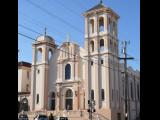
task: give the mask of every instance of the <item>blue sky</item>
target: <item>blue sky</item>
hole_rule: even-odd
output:
[[[44,34],[44,28],[47,27],[47,34],[53,37],[58,45],[65,41],[67,34],[70,33],[71,41],[78,43],[82,48],[84,45],[84,18],[82,14],[87,10],[98,4],[100,0],[18,0],[18,24],[23,25],[40,33]],[[134,57],[136,60],[128,61],[128,65],[132,66],[135,69],[140,69],[140,0],[103,0],[103,3],[107,6],[113,9],[120,17],[118,25],[118,37],[120,41],[126,40],[126,41],[130,40],[130,44],[129,44],[127,49],[128,55]],[[18,48],[20,51],[18,54],[18,61],[23,61],[32,62],[32,43],[35,42],[31,40],[22,36],[18,35]],[[18,32],[25,34],[36,39],[39,34],[30,31],[18,25]],[[41,7],[40,9],[35,6],[27,1],[31,1]],[[45,9],[49,12],[48,14],[41,9]],[[121,52],[121,45],[120,43],[119,48]]]

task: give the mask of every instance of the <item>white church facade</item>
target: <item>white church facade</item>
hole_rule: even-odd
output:
[[[118,40],[118,22],[119,16],[110,8],[103,5],[103,3],[99,3],[99,4],[87,11],[83,14],[85,22],[85,30],[84,49],[77,44],[69,41],[64,42],[59,48],[56,44],[55,40],[51,37],[47,35],[39,36],[35,42],[32,46],[33,51],[32,55],[31,80],[30,107],[30,111],[48,110],[51,111],[61,111],[65,109],[72,111],[77,111],[82,110],[87,111],[88,107],[88,99],[94,99],[96,104],[95,105],[96,112],[104,115],[110,120],[117,120],[118,115],[121,119],[124,115],[124,104],[123,93],[124,85],[123,87],[122,67],[119,61]],[[137,84],[139,84],[139,74],[135,74],[136,78]]]

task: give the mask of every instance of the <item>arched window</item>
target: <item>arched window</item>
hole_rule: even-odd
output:
[[[29,110],[28,99],[27,98],[23,98],[21,102],[21,104],[22,102],[21,107],[23,111],[28,111]]]
[[[37,62],[41,62],[42,60],[42,48],[40,48],[38,49],[37,58]]]
[[[92,41],[90,42],[91,48],[92,53],[94,50],[94,41]]]
[[[94,20],[92,18],[90,21],[90,29],[91,33],[94,33]]]
[[[66,92],[65,98],[66,96],[65,103],[65,108],[68,110],[72,110],[73,106],[73,93],[71,89],[68,89]]]
[[[53,53],[51,49],[49,49],[48,56],[48,61],[50,61],[52,57]]]
[[[71,68],[70,64],[67,64],[65,68],[65,77],[66,81],[68,79],[70,79],[71,75]]]
[[[101,17],[99,19],[99,32],[104,31],[104,19],[105,18]]]
[[[73,93],[71,89],[68,89],[66,92],[66,97],[73,97]]]
[[[111,31],[111,18],[108,18],[108,30],[110,34]]]
[[[104,50],[104,39],[101,39],[100,42],[100,50]]]
[[[113,21],[113,35],[116,35],[116,29],[117,31],[116,27],[116,25],[117,27],[116,22]]]
[[[94,90],[92,88],[91,93],[91,99],[94,100]]]

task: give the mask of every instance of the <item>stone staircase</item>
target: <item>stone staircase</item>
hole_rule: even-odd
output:
[[[68,117],[69,119],[70,120],[89,120],[89,115],[87,111],[86,110],[70,111],[62,110],[64,111],[42,111],[28,112],[24,112],[28,115],[29,119],[30,120],[34,120],[34,118],[36,115],[41,113],[42,114],[47,114],[45,115],[49,116],[51,112],[53,115],[54,116],[59,116]],[[103,111],[97,111],[97,112],[92,114],[92,120],[109,120],[106,113]]]

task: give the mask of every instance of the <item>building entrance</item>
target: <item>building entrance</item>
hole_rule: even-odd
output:
[[[72,110],[73,108],[73,94],[72,90],[68,89],[66,92],[65,106],[65,109],[68,110]]]

